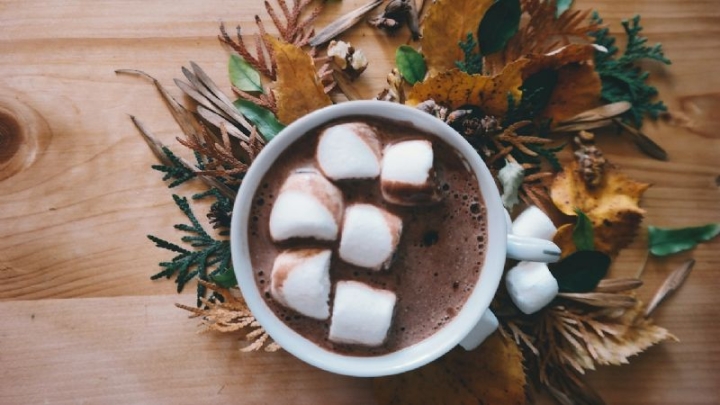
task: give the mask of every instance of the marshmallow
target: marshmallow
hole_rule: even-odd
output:
[[[383,153],[382,165],[380,177],[382,194],[385,200],[391,203],[401,205],[415,205],[432,203],[439,201],[440,196],[433,166],[434,155],[431,142],[427,140],[409,140],[400,142],[387,146]]]
[[[351,264],[376,270],[389,267],[400,238],[402,230],[402,219],[382,209],[370,204],[354,204],[346,209],[338,253],[341,259]]]
[[[468,351],[475,349],[493,333],[499,326],[499,322],[497,318],[491,310],[487,309],[483,314],[481,318],[475,326],[462,341],[458,344]]]
[[[509,270],[505,276],[505,285],[512,300],[521,311],[526,314],[531,314],[536,312],[544,307],[552,301],[558,293],[559,289],[558,282],[553,276],[545,263],[524,261],[518,263],[516,266]]]
[[[284,251],[277,256],[272,267],[270,294],[277,302],[306,316],[323,320],[329,318],[329,297],[331,287],[329,273],[331,250],[315,249]]]
[[[391,291],[374,288],[366,284],[355,281],[339,281],[336,286],[331,322],[329,332],[329,340],[339,343],[358,344],[368,346],[378,346],[384,343],[391,324],[397,296]]]
[[[319,167],[326,176],[333,180],[369,178],[376,178],[380,173],[381,144],[374,130],[366,124],[360,123],[346,123],[333,126],[326,129],[321,133],[316,150],[316,157]]]
[[[269,222],[269,228],[271,236],[274,241],[281,241],[293,238],[313,238],[319,240],[333,241],[337,238],[344,205],[341,191],[323,176],[313,169],[301,169],[291,174],[286,180],[280,190],[271,212]]]
[[[536,206],[530,206],[518,215],[518,216],[512,224],[511,232],[513,235],[538,238],[547,240],[551,240],[556,233],[557,229],[549,217],[540,209]]]

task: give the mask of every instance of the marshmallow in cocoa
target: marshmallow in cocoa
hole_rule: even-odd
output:
[[[329,273],[331,257],[331,249],[298,249],[284,251],[277,256],[274,262],[271,275],[270,295],[279,303],[299,313],[312,318],[323,320],[329,318],[329,299],[331,287]]]
[[[342,231],[338,252],[341,259],[348,263],[358,266],[378,270],[389,267],[401,236],[402,230],[402,220],[395,215],[383,209],[370,204],[353,204],[346,209],[344,216]]]
[[[360,179],[376,179],[380,173],[381,143],[372,127],[364,123],[352,122],[332,126],[326,129],[321,133],[316,150],[316,160],[322,172],[331,180]]]
[[[274,241],[282,241],[294,238],[310,238],[323,241],[333,241],[337,239],[344,206],[342,193],[335,185],[314,169],[300,169],[291,174],[282,186],[276,199],[270,215],[269,228],[271,236]]]
[[[430,141],[422,139],[400,141],[384,148],[380,177],[382,194],[384,199],[391,203],[401,205],[419,205],[428,204],[439,201],[440,195],[433,165],[434,157],[432,145]]]
[[[331,322],[328,336],[330,340],[337,343],[356,344],[373,347],[382,345],[386,339],[388,331],[391,325],[397,296],[392,291],[379,289],[357,281],[339,281],[336,285]]]

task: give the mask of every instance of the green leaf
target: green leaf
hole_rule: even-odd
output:
[[[269,142],[273,138],[285,127],[282,123],[280,123],[272,112],[249,101],[242,99],[238,99],[233,104],[250,122],[256,126],[258,130],[265,140]]]
[[[497,0],[487,11],[480,24],[477,35],[481,54],[488,55],[499,51],[503,49],[508,41],[513,37],[518,30],[522,13],[520,4],[520,0]]]
[[[396,65],[400,73],[407,82],[412,85],[423,80],[427,71],[427,67],[424,58],[418,51],[411,47],[406,45],[401,45],[396,52]]]
[[[590,250],[594,250],[594,239],[593,226],[589,218],[580,210],[576,208],[577,220],[573,230],[573,240],[578,251]]]
[[[210,274],[211,281],[223,288],[229,288],[236,287],[238,284],[235,273],[232,267],[230,266],[218,270],[217,272]]]
[[[240,56],[235,54],[231,54],[228,65],[229,75],[232,84],[240,90],[248,92],[263,92],[263,90],[260,75],[251,65]]]
[[[664,256],[691,249],[695,247],[698,243],[708,241],[720,234],[720,223],[713,223],[702,226],[681,228],[672,229],[648,226],[648,239],[650,252],[654,255],[659,256]]]
[[[556,0],[556,18],[558,18],[573,5],[573,0]]]
[[[524,80],[520,88],[524,98],[528,97],[531,110],[527,112],[532,117],[536,116],[544,110],[549,102],[558,80],[558,71],[551,69],[543,69]]]
[[[598,284],[606,275],[610,265],[611,260],[608,255],[598,251],[592,250],[583,250],[574,252],[561,261],[549,265],[550,271],[558,282],[560,292],[588,292],[594,290]]]

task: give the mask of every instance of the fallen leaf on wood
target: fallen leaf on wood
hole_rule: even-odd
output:
[[[426,60],[430,76],[456,68],[455,62],[463,60],[464,55],[458,44],[466,38],[468,33],[475,34],[486,12],[494,2],[494,0],[438,0],[429,6],[423,26],[423,35],[421,41],[422,50]]]
[[[672,272],[666,279],[652,298],[645,311],[645,316],[648,317],[657,307],[662,301],[679,288],[689,275],[695,263],[695,259],[690,259],[681,266]]]
[[[631,242],[636,234],[645,211],[639,207],[639,201],[643,194],[650,184],[634,181],[615,168],[608,168],[599,185],[593,188],[589,188],[578,171],[577,163],[573,162],[557,175],[553,181],[550,194],[553,202],[560,211],[568,215],[575,215],[575,209],[579,209],[587,215],[593,224],[594,241],[596,249],[612,256]],[[567,255],[574,250],[574,243],[570,243],[572,239],[572,227],[561,226],[553,239],[563,250],[563,255]]]
[[[268,37],[273,49],[277,66],[277,79],[274,83],[274,92],[277,103],[277,112],[278,120],[286,125],[313,111],[332,104],[331,98],[325,93],[324,87],[318,76],[311,56],[297,46]]]
[[[525,387],[526,381],[522,361],[522,355],[516,343],[498,333],[494,333],[481,346],[471,352],[457,347],[441,358],[425,366],[403,374],[375,379],[374,384],[375,397],[379,405],[442,404],[464,405],[491,404],[521,405],[526,403]]]
[[[508,94],[511,94],[517,101],[521,96],[520,87],[522,83],[521,71],[527,60],[522,59],[508,65],[502,72],[495,76],[472,75],[456,70],[447,71],[431,77],[413,86],[408,95],[408,104],[415,105],[428,100],[433,100],[438,104],[454,109],[468,104],[478,106],[488,115],[502,116],[508,110]]]

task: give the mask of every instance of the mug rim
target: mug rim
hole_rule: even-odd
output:
[[[411,107],[395,103],[376,100],[360,100],[332,105],[310,113],[291,123],[266,145],[251,164],[242,182],[235,200],[231,222],[230,239],[233,268],[242,294],[250,311],[272,339],[284,349],[301,360],[318,368],[338,374],[361,377],[375,377],[396,374],[414,369],[433,361],[457,346],[475,326],[488,308],[498,288],[505,263],[507,230],[503,205],[492,175],[473,147],[458,133],[444,122],[431,115]],[[337,119],[363,116],[390,120],[410,126],[437,137],[457,151],[476,176],[486,211],[487,235],[485,257],[474,289],[454,318],[432,335],[412,345],[390,353],[374,356],[355,356],[336,353],[322,347],[297,333],[275,315],[265,301],[254,277],[248,244],[247,228],[254,195],[264,175],[278,157],[291,145],[305,134],[320,126]]]

